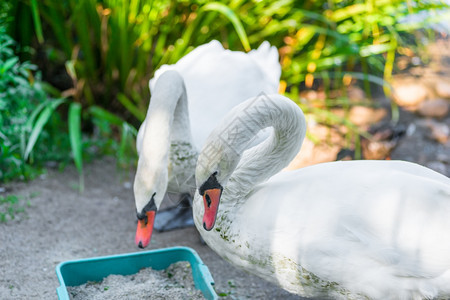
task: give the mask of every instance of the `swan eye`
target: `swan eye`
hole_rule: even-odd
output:
[[[217,172],[214,172],[208,179],[208,180],[203,183],[199,188],[199,194],[203,196],[204,195],[206,190],[213,189],[218,189],[222,190],[223,188],[221,184],[218,181],[216,177]]]
[[[211,199],[209,195],[207,194],[206,193],[205,198],[207,203],[208,209],[210,207],[211,203]]]

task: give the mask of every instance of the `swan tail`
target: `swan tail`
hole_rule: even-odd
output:
[[[275,46],[271,46],[268,41],[264,41],[256,50],[252,50],[248,53],[250,57],[254,60],[264,73],[271,83],[274,83],[276,89],[278,87],[281,74],[281,67],[279,63],[279,57],[278,52]]]

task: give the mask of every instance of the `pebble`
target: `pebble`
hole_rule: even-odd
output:
[[[363,140],[362,144],[361,142],[362,147],[362,151],[364,159],[373,160],[382,160],[387,158],[394,147],[397,144],[391,141],[373,141]]]
[[[418,113],[426,117],[442,118],[446,116],[448,114],[449,108],[450,103],[447,100],[443,99],[436,99],[432,100],[428,100],[421,103],[420,104],[418,109]]]
[[[448,125],[444,123],[438,122],[430,119],[426,121],[426,125],[430,130],[430,137],[435,140],[442,144],[445,144],[448,140],[450,132],[450,129]]]
[[[356,86],[350,86],[348,89],[347,94],[348,98],[352,101],[355,102],[359,101],[360,102],[364,100],[366,98],[365,93],[362,89]]]
[[[324,91],[307,90],[300,92],[300,97],[310,101],[317,100],[324,100],[326,99],[326,95]]]
[[[417,129],[417,125],[413,123],[411,123],[407,128],[406,132],[406,136],[410,137],[411,136],[415,133]]]
[[[353,106],[350,110],[349,114],[349,118],[351,122],[358,126],[371,125],[369,124],[377,123],[383,119],[387,114],[386,110],[381,108],[376,109],[368,107],[362,106]]]
[[[441,80],[437,82],[435,86],[436,92],[438,96],[444,98],[449,98],[450,100],[450,81],[446,80]]]
[[[393,84],[394,91],[393,92],[394,100],[398,105],[408,107],[412,107],[416,106],[426,99],[428,92],[427,88],[423,84],[416,82],[406,82],[404,83],[399,83]]]

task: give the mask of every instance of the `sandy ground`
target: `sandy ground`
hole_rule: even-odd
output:
[[[118,172],[113,159],[103,159],[85,167],[85,191],[80,195],[76,189],[79,177],[73,167],[69,167],[63,172],[49,170],[47,174],[29,183],[14,183],[3,187],[7,190],[0,195],[13,194],[21,196],[20,205],[25,206],[25,213],[18,214],[16,219],[6,223],[0,223],[0,299],[57,299],[56,289],[59,285],[55,272],[55,268],[59,262],[75,259],[140,251],[134,244],[134,237],[136,224],[135,209],[131,186],[133,175]],[[207,246],[201,243],[197,230],[193,227],[174,231],[154,234],[149,249],[161,248],[173,246],[187,246],[196,250],[204,262],[209,268],[216,283],[216,292],[228,294],[223,299],[301,299],[259,278],[237,269],[219,257]]]

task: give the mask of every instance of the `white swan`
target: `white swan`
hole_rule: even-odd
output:
[[[298,152],[305,134],[305,121],[301,110],[291,101],[280,95],[250,99],[234,108],[208,138],[198,160],[196,175],[198,189],[193,204],[195,225],[208,245],[218,254],[235,265],[279,285],[290,292],[309,297],[393,299],[416,299],[450,295],[450,179],[431,170],[413,163],[398,161],[354,161],[325,163],[297,170],[278,173]],[[247,142],[259,129],[272,125],[274,131],[270,138],[249,150]]]
[[[181,59],[174,65],[165,65],[155,72],[155,77],[150,82],[152,96],[145,120],[140,127],[137,138],[137,147],[139,158],[134,184],[135,202],[139,221],[136,233],[136,244],[142,247],[147,246],[151,238],[156,210],[160,208],[161,203],[167,190],[185,194],[192,193],[195,189],[195,182],[193,178],[197,156],[207,136],[229,110],[239,103],[262,92],[276,93],[281,72],[277,50],[266,41],[257,49],[247,53],[225,50],[218,41],[214,41],[198,47]],[[188,213],[192,214],[190,207]]]

